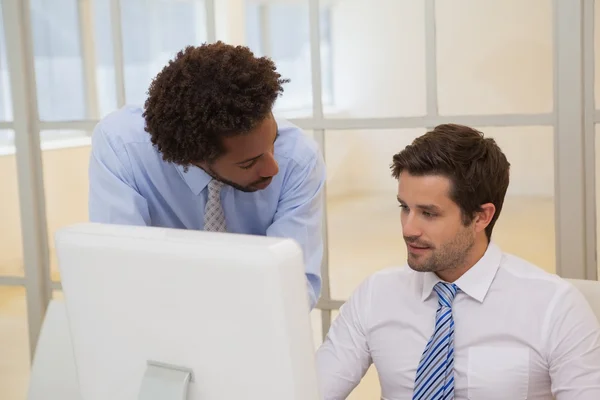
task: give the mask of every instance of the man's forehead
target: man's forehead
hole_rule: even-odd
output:
[[[450,182],[448,178],[439,175],[405,176],[401,174],[398,183],[398,191],[397,193],[399,201],[414,204],[432,204],[443,208],[450,200]]]
[[[254,158],[258,157],[270,148],[277,132],[277,125],[274,123],[270,124],[262,124],[256,129],[250,132],[230,137],[225,138],[223,142],[226,157],[234,163],[240,163],[247,162]]]
[[[401,172],[398,178],[398,184],[399,190],[404,188],[407,189],[427,192],[428,191],[433,192],[448,193],[451,183],[450,179],[445,176],[438,174],[411,174],[407,172]]]

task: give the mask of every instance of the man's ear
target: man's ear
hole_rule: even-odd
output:
[[[490,223],[494,215],[496,210],[495,206],[491,203],[486,203],[481,206],[481,211],[477,211],[474,222],[476,232],[480,232],[485,230],[485,229]]]

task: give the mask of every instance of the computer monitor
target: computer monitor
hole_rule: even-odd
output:
[[[309,302],[301,248],[293,240],[247,235],[144,227],[86,223],[63,228],[56,233],[55,242],[82,400],[160,399],[195,400],[315,400],[319,398],[309,311]]]

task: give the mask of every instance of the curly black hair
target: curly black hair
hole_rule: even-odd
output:
[[[290,80],[281,78],[272,60],[266,57],[255,57],[248,47],[230,45],[220,42],[187,47],[178,53],[153,80],[149,88],[144,113],[145,129],[151,136],[151,141],[161,153],[164,160],[188,167],[192,163],[213,161],[223,153],[222,141],[224,137],[247,133],[268,117],[278,96],[283,93],[282,84]]]

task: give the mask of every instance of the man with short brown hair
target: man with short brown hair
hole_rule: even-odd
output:
[[[371,364],[375,364],[379,375],[383,399],[473,399],[519,399],[600,400],[600,325],[584,297],[569,283],[513,255],[505,253],[491,240],[493,228],[500,214],[509,182],[510,164],[494,140],[469,127],[446,123],[418,138],[393,158],[392,173],[398,180],[397,199],[401,208],[401,222],[408,253],[407,266],[382,270],[365,280],[342,307],[317,355],[317,361],[324,399],[344,399],[360,381]]]

